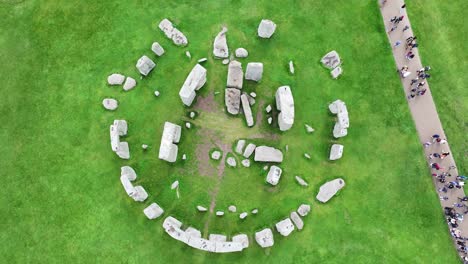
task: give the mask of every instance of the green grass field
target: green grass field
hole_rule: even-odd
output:
[[[347,0],[329,1],[202,1],[126,1],[0,1],[1,97],[0,164],[3,194],[0,199],[0,263],[60,263],[65,261],[91,263],[223,263],[227,262],[262,263],[457,263],[457,255],[452,245],[399,80],[376,1]],[[420,42],[423,62],[434,67],[430,84],[459,168],[466,168],[467,101],[465,88],[468,55],[461,49],[467,42],[467,24],[460,24],[466,3],[460,0],[444,3],[434,0],[416,0],[407,5]],[[245,83],[244,90],[257,92],[258,99],[253,110],[256,116],[260,104],[273,103],[274,92],[280,85],[290,85],[295,99],[296,115],[294,128],[284,133],[267,125],[264,112],[262,124],[247,130],[242,118],[228,117],[222,110],[227,67],[212,58],[212,41],[223,25],[229,27],[228,42],[232,53],[236,47],[245,47],[251,54],[242,63],[257,61],[264,62],[264,78],[259,84]],[[148,221],[141,211],[154,201],[185,224],[203,229],[208,221],[209,232],[230,235],[242,232],[251,236],[263,227],[271,227],[304,202],[312,203],[312,213],[305,217],[305,229],[282,239],[276,232],[274,248],[263,250],[251,239],[251,246],[240,254],[216,255],[197,251],[169,237],[161,227],[162,219]],[[216,127],[213,132],[226,144],[254,133],[278,138],[252,140],[284,149],[289,145],[282,167],[284,171],[279,187],[271,188],[264,183],[263,165],[255,164],[249,168],[226,169],[222,179],[215,175],[201,175],[197,167],[196,146],[209,139],[203,129]],[[172,165],[157,158],[163,123],[169,121],[182,124],[191,108],[183,108],[177,93],[197,59],[207,57],[208,80],[198,96],[207,97],[217,91],[215,113],[200,112],[193,129],[184,129],[179,151],[188,155],[188,160]],[[157,68],[130,92],[106,85],[106,76],[115,71],[137,78],[136,61],[143,53],[156,60]],[[126,119],[129,123],[130,161],[120,160],[110,149],[108,128],[114,119]],[[131,165],[139,175],[138,181],[151,195],[142,205],[127,197],[119,181],[120,166]],[[339,140],[332,139],[334,117],[328,113],[328,103],[340,98],[347,103],[351,125],[348,136]],[[238,215],[228,214],[222,218],[195,212],[195,205],[209,205],[212,194],[217,188],[216,208],[223,209],[234,203],[241,211],[259,208],[259,214],[239,222]],[[316,204],[315,197],[320,184],[337,177],[345,178],[347,187],[328,204]],[[335,48],[343,59],[344,76],[334,81],[318,62],[322,55]],[[171,19],[190,41],[187,48],[175,47],[156,26],[164,17]],[[271,18],[279,26],[272,40],[262,40],[255,36],[261,18]],[[344,157],[335,163],[327,161],[330,146],[335,141],[345,145]],[[114,112],[105,111],[100,102],[107,97],[119,99],[119,108]],[[156,58],[149,48],[154,41],[160,42],[166,50],[164,57]],[[309,182],[309,188],[300,188],[292,178],[299,174]],[[169,185],[179,179],[181,198],[177,199]],[[296,63],[296,75],[290,75],[286,69],[289,59]],[[313,134],[305,134],[304,123],[310,123],[316,130]],[[140,150],[143,143],[151,145],[147,153]],[[305,151],[312,155],[311,161],[303,158]],[[185,56],[186,49],[192,53],[192,61]],[[152,93],[157,89],[162,93],[158,99]],[[210,161],[215,171],[218,163]]]

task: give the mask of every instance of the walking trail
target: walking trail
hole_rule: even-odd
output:
[[[406,52],[405,45],[407,37],[414,36],[406,9],[401,10],[401,6],[405,4],[403,0],[389,0],[381,7],[381,11],[389,40],[392,48],[395,61],[398,69],[407,64],[411,73],[408,77],[401,79],[406,96],[409,95],[411,79],[418,77],[416,71],[423,68],[417,48],[412,50],[415,56],[411,61],[405,58]],[[427,89],[425,95],[416,97],[408,101],[409,108],[415,124],[422,145],[423,143],[431,140],[431,136],[438,133],[444,140],[446,137],[433,100],[427,79],[426,84],[423,88]],[[452,153],[450,150],[449,143],[443,144],[434,143],[427,148],[424,148],[424,153],[428,162],[428,167],[431,162],[437,162],[444,168],[438,171],[431,170],[431,173],[440,173],[448,171],[452,176],[447,178],[447,182],[451,181],[455,181],[455,177],[459,175],[456,168],[449,171],[449,167],[455,164]],[[453,207],[455,203],[459,202],[458,197],[465,197],[464,189],[450,188],[447,193],[437,191],[444,185],[433,177],[433,181],[438,195],[447,196],[449,200],[441,200],[442,209],[445,207]],[[405,16],[403,20],[399,24],[397,29],[390,33],[391,24],[390,19],[395,16],[401,16]],[[449,156],[442,160],[435,158],[431,160],[427,157],[432,153],[441,153],[442,150],[450,152]],[[460,222],[458,228],[461,232],[461,237],[468,237],[468,220]],[[393,45],[398,41],[402,42],[397,48]],[[409,29],[403,32],[403,28],[408,25]],[[456,211],[464,215],[460,209]],[[427,177],[431,177],[430,173]]]

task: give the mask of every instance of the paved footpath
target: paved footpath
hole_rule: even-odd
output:
[[[423,68],[417,48],[412,50],[415,56],[412,60],[408,60],[404,57],[408,51],[405,49],[406,39],[411,36],[414,36],[406,9],[400,9],[404,2],[403,0],[389,0],[380,7],[386,30],[390,42],[397,68],[401,69],[404,65],[408,66],[411,73],[407,78],[401,78],[406,97],[410,92],[410,84],[411,80],[417,77],[416,71]],[[413,99],[407,101],[421,142],[421,147],[424,142],[431,141],[432,135],[439,134],[443,139],[447,139],[444,131],[435,106],[429,86],[428,80],[426,79],[426,84],[423,88],[427,89],[425,95],[421,96],[417,96]],[[432,145],[424,149],[429,168],[429,163],[436,162],[440,164],[444,169],[438,171],[434,170],[427,174],[430,178],[432,173],[436,173],[449,172],[452,176],[447,178],[447,182],[451,181],[455,181],[455,177],[458,176],[457,168],[449,170],[450,165],[456,165],[448,143],[444,144],[433,143]],[[441,207],[453,207],[454,203],[459,203],[458,197],[465,197],[464,188],[460,189],[454,188],[445,193],[437,191],[444,185],[434,178],[434,182],[435,190],[438,196],[446,196],[449,200],[441,200]],[[397,29],[390,33],[391,25],[390,19],[395,16],[402,16],[403,14],[404,18],[399,24]],[[435,158],[431,160],[427,157],[432,153],[441,153],[442,150],[450,152],[449,156],[442,160]],[[460,222],[458,228],[461,232],[461,237],[468,237],[468,220]],[[464,215],[465,208],[462,208],[456,211]],[[401,41],[400,45],[396,47],[393,46],[397,41]],[[408,25],[409,29],[403,32],[403,28]],[[395,72],[396,77],[400,75]],[[379,0],[380,5],[383,0]]]

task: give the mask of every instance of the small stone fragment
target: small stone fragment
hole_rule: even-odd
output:
[[[207,210],[208,209],[202,206],[198,206],[196,207],[198,211],[202,212],[206,212]]]
[[[248,215],[248,213],[246,212],[244,212],[240,214],[239,217],[241,219],[245,219]]]
[[[241,161],[242,165],[245,167],[250,167],[250,160],[249,159],[245,159]]]
[[[289,61],[289,70],[291,74],[294,74],[295,72],[294,66],[292,61]]]
[[[182,160],[186,160],[187,158],[186,154],[183,154],[182,156]]]
[[[191,127],[191,123],[190,122],[186,122],[185,125],[187,129],[190,129]]]
[[[311,157],[308,153],[304,153],[304,157],[308,159],[311,159]]]
[[[154,94],[157,98],[158,96],[159,98],[160,92],[156,90],[154,93]]]
[[[251,92],[250,95],[252,98],[256,98],[257,94],[255,92]]]
[[[228,157],[227,160],[226,159],[228,165],[232,167],[236,167],[237,164],[235,158],[233,157]]]
[[[207,58],[202,58],[198,60],[198,63],[202,63],[207,61]]]
[[[225,65],[229,64],[230,60],[228,59],[223,59],[222,62],[223,65]]]
[[[196,113],[192,111],[191,113],[190,111],[190,118],[193,119],[195,118],[196,114]]]
[[[107,98],[102,101],[102,105],[103,105],[105,109],[112,111],[114,111],[118,106],[118,101],[114,99],[108,98]]]
[[[176,181],[172,183],[171,188],[172,190],[176,189],[179,185],[179,181],[177,179]]]
[[[191,59],[191,55],[189,51],[186,51],[185,54],[189,59]]]
[[[310,205],[306,204],[301,204],[298,209],[297,212],[298,212],[300,216],[307,216],[311,209]]]
[[[273,120],[272,117],[269,117],[267,120],[268,124],[270,124],[271,125]]]
[[[115,73],[108,76],[107,81],[109,85],[122,85],[125,79],[125,75]]]
[[[237,209],[236,206],[232,205],[228,207],[228,211],[233,212],[231,213],[235,213]]]
[[[311,133],[315,131],[310,125],[306,124],[305,123],[305,128],[307,133]]]
[[[162,56],[165,52],[163,48],[158,42],[154,42],[152,45],[151,50],[158,56]]]
[[[216,214],[216,216],[223,216],[224,214],[224,212],[222,211],[217,211]]]
[[[219,151],[213,151],[211,155],[211,158],[215,160],[219,160],[221,156],[221,152]]]
[[[253,214],[257,214],[258,213],[258,209],[254,209],[250,212]]]
[[[147,150],[148,149],[148,145],[146,144],[142,144],[142,148],[143,150]]]
[[[299,185],[307,187],[308,185],[308,183],[303,179],[299,176],[295,176],[296,181],[300,184]]]
[[[265,165],[263,168],[264,171],[267,171],[269,167],[268,165]]]
[[[270,113],[272,109],[272,106],[270,105],[268,105],[265,109],[267,113]]]

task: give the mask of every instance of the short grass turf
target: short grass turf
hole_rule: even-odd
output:
[[[169,2],[143,1],[116,2],[104,1],[2,1],[0,5],[1,39],[1,89],[0,122],[2,189],[0,222],[1,262],[21,262],[181,263],[223,262],[264,263],[455,263],[457,259],[435,194],[395,68],[376,1],[255,1],[185,1]],[[275,88],[286,84],[292,87],[296,105],[296,124],[290,131],[283,133],[266,125],[266,120],[253,129],[256,133],[277,135],[277,140],[257,139],[256,143],[264,143],[281,148],[289,147],[283,164],[284,174],[278,187],[270,188],[265,183],[262,165],[226,170],[221,180],[215,175],[200,175],[196,166],[195,147],[201,139],[198,133],[204,124],[218,125],[218,135],[227,142],[245,135],[246,128],[241,118],[228,117],[221,109],[227,68],[211,57],[212,41],[222,25],[229,26],[228,39],[231,51],[241,46],[249,50],[250,56],[241,62],[260,61],[265,65],[264,77],[260,84],[246,83],[244,89],[258,93],[255,115],[261,101],[272,104]],[[170,238],[161,229],[162,220],[148,221],[141,212],[151,201],[157,201],[166,211],[165,216],[173,215],[187,224],[204,230],[206,221],[210,233],[234,234],[245,231],[252,238],[255,231],[272,226],[304,202],[312,203],[312,213],[306,217],[304,230],[283,239],[275,232],[275,247],[262,250],[251,238],[251,246],[242,253],[219,255],[197,251]],[[201,112],[192,130],[184,129],[179,151],[188,155],[188,161],[170,165],[156,158],[164,120],[181,124],[190,109],[182,107],[177,93],[196,59],[207,56],[208,82],[199,94],[206,97],[219,90],[215,100],[218,110],[212,113]],[[120,88],[107,86],[105,82],[108,73],[117,72],[136,77],[135,62],[144,53],[155,59],[158,67],[131,92],[123,92]],[[112,121],[121,118],[128,120],[131,161],[122,161],[110,150],[108,128]],[[136,203],[126,196],[119,182],[119,172],[122,165],[133,165],[139,176],[137,182],[148,190],[150,197],[144,204]],[[215,188],[219,188],[216,208],[224,209],[232,203],[241,211],[259,208],[259,214],[240,222],[234,214],[222,218],[196,213],[194,207],[198,204],[208,205]],[[333,141],[331,135],[334,119],[327,111],[328,103],[339,98],[347,102],[351,123],[348,137]],[[174,47],[155,26],[164,16],[169,18],[188,36],[189,48]],[[342,176],[348,184],[340,195],[325,205],[317,204],[314,198],[321,183]],[[321,56],[335,48],[344,60],[344,75],[337,81],[331,80],[328,72],[317,63]],[[279,24],[273,39],[261,40],[256,37],[258,22],[266,16]],[[335,142],[345,144],[344,158],[336,162],[327,162],[329,146]],[[100,104],[104,97],[115,97],[121,104],[116,112],[106,112]],[[159,41],[168,52],[157,60],[149,49],[153,41]],[[309,188],[300,188],[292,179],[299,174],[309,182]],[[455,108],[448,108],[442,111],[442,120],[455,119]],[[180,180],[180,200],[168,186],[176,179]],[[288,75],[287,62],[291,59],[296,63],[296,76]],[[317,130],[311,135],[305,134],[304,123],[309,123]],[[144,142],[151,148],[144,154],[139,146]],[[455,132],[455,123],[448,123],[450,136]],[[159,99],[152,96],[155,89],[162,91]],[[193,57],[191,61],[183,54],[189,49]],[[311,161],[303,158],[305,151],[312,155]],[[432,51],[428,49],[422,56],[431,57]],[[462,142],[463,138],[454,135],[452,139]],[[462,95],[462,86],[453,86]],[[222,131],[222,127],[235,128],[229,131]]]

